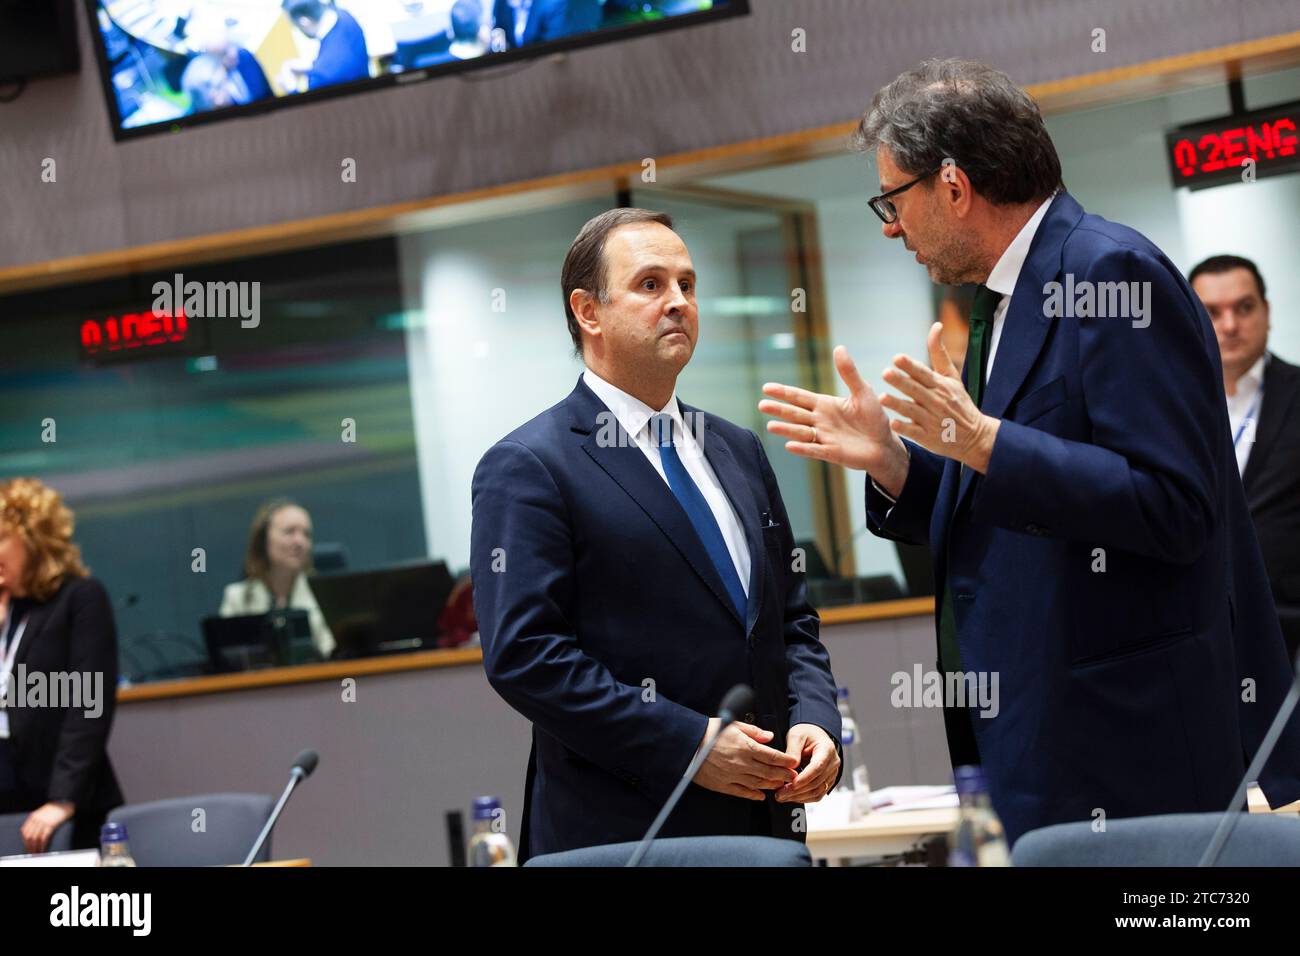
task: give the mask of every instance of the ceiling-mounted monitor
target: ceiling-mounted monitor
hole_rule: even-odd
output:
[[[194,124],[261,112],[285,105],[412,82],[580,47],[748,13],[748,0],[86,0],[115,138],[121,139],[178,129]]]

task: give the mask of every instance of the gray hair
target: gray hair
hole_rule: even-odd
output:
[[[917,177],[939,168],[949,158],[966,173],[977,193],[997,205],[1042,201],[1063,186],[1060,161],[1036,102],[1002,72],[976,61],[959,59],[930,59],[905,72],[877,92],[857,129],[854,146],[865,153],[883,145],[898,168]]]

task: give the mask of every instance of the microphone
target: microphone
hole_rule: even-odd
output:
[[[719,725],[717,730],[700,748],[665,804],[636,848],[626,867],[635,867],[639,865],[662,826],[669,816],[723,731],[742,714],[752,709],[754,701],[753,689],[743,684],[738,684],[731,688],[724,697],[719,708]]]
[[[290,796],[297,785],[311,775],[319,761],[319,755],[313,750],[308,749],[301,752],[296,758],[291,768],[289,781],[252,848],[241,866],[250,867],[270,834]]]
[[[1258,778],[1275,747],[1291,714],[1300,700],[1300,652],[1293,663],[1295,671],[1290,688],[1254,759],[1250,764],[1199,863],[1198,867],[1210,867],[1216,864],[1241,815],[1240,809],[1245,799],[1249,782]]]

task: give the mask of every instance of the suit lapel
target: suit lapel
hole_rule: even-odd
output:
[[[1289,419],[1297,394],[1300,390],[1300,375],[1284,375],[1286,369],[1274,358],[1269,361],[1264,374],[1264,392],[1254,442],[1242,479],[1248,495],[1257,484],[1268,458],[1270,450],[1278,442],[1284,423]]]
[[[14,662],[15,668],[26,661],[46,619],[50,611],[50,602],[33,605],[26,614],[26,623],[22,637],[18,647]],[[20,616],[17,621],[22,622]]]
[[[682,408],[688,422],[693,421],[697,415],[704,420],[705,426],[700,439],[706,458],[713,469],[739,520],[750,555],[750,570],[747,591],[747,604],[745,626],[746,635],[751,632],[756,622],[760,607],[760,591],[766,555],[758,524],[760,508],[750,483],[736,461],[733,453],[727,443],[713,427],[711,419],[700,411],[682,404]]]
[[[573,430],[586,435],[581,447],[632,499],[660,529],[701,579],[739,622],[737,612],[715,567],[686,513],[668,486],[615,417],[580,379],[578,386],[570,397],[574,411]]]
[[[1060,271],[1063,243],[1084,213],[1081,206],[1064,190],[1053,201],[1040,223],[1016,283],[1002,327],[992,372],[986,385],[981,412],[995,418],[1002,418],[1026,379],[1045,343],[1052,318],[1046,315],[1044,285],[1057,277]],[[963,470],[956,500],[960,504],[973,482],[973,472],[969,468]]]

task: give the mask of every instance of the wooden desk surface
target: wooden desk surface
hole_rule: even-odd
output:
[[[275,860],[251,864],[254,867],[286,868],[293,867],[308,867],[312,866],[310,858],[295,858],[297,859]]]
[[[809,851],[817,859],[833,859],[889,856],[905,852],[929,837],[948,833],[955,828],[958,816],[957,808],[886,812],[875,811],[856,823],[830,828],[810,829],[805,837]],[[1300,800],[1271,811],[1260,789],[1252,786],[1248,792],[1248,809],[1253,813],[1300,814]]]

